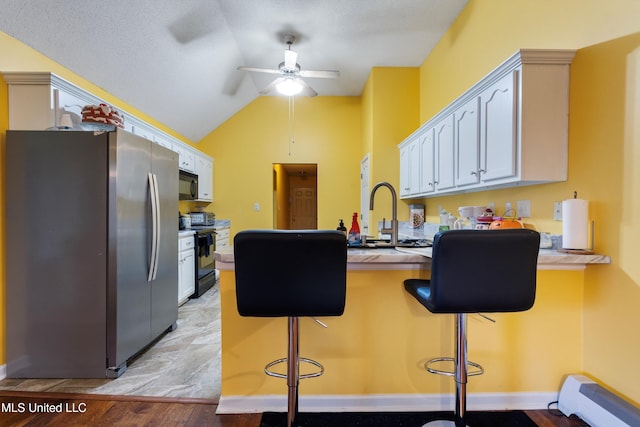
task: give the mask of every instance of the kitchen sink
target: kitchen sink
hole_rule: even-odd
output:
[[[350,248],[365,249],[378,249],[399,247],[418,248],[432,247],[432,242],[428,240],[408,239],[400,239],[396,245],[391,244],[390,240],[380,239],[373,239],[371,240],[367,239],[366,243],[358,245],[353,246],[349,246]]]

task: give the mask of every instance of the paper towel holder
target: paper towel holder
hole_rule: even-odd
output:
[[[592,220],[590,226],[591,236],[590,249],[570,249],[558,248],[557,251],[561,253],[573,254],[584,255],[589,255],[594,254],[595,230],[595,222],[596,221]]]

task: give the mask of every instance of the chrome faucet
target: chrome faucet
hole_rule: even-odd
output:
[[[398,242],[398,232],[397,209],[397,197],[396,192],[392,185],[387,182],[380,182],[375,185],[371,191],[370,198],[370,210],[374,210],[374,197],[377,190],[381,187],[386,187],[390,190],[392,199],[392,211],[391,228],[386,228],[386,220],[387,219],[383,218],[383,223],[381,231],[382,234],[391,234],[391,245],[396,246]]]

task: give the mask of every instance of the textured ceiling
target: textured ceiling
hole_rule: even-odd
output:
[[[0,30],[36,49],[55,61],[190,139],[198,141],[254,99],[278,75],[251,73],[236,70],[241,65],[275,69],[283,59],[283,34],[292,33],[297,37],[292,49],[298,52],[298,63],[306,70],[338,69],[342,75],[337,79],[304,79],[322,96],[360,96],[372,66],[419,66],[465,5],[467,0],[113,0],[2,0]]]

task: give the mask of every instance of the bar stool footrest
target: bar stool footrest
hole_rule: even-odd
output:
[[[305,374],[299,375],[299,379],[303,379],[317,377],[321,376],[324,372],[324,367],[318,362],[314,360],[306,358],[299,358],[299,362],[307,363],[315,366],[320,369],[317,371]],[[276,365],[287,362],[288,358],[280,358],[269,363],[265,366],[264,370],[265,374],[274,377],[287,379],[287,375],[285,374],[273,371],[270,369]]]
[[[455,364],[456,360],[451,357],[439,357],[428,360],[424,365],[425,370],[431,373],[439,375],[451,376],[455,376],[456,372],[455,371],[446,371],[430,367],[431,365],[436,363],[443,362],[451,362]],[[474,362],[467,361],[467,365],[476,369],[467,371],[467,376],[474,376],[483,374],[484,370],[482,366]]]

